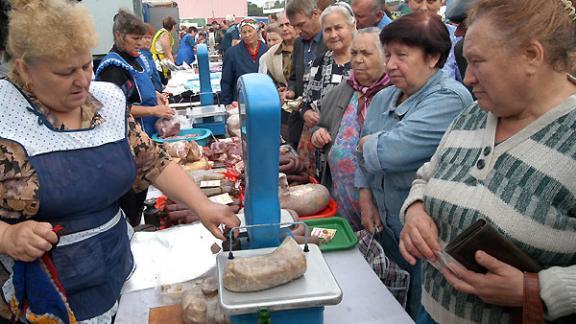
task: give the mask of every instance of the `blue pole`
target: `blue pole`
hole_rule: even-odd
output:
[[[214,105],[214,100],[213,91],[211,85],[210,78],[209,59],[208,50],[206,44],[197,44],[197,55],[199,72],[200,84],[200,102],[202,106],[210,105]]]
[[[241,76],[237,82],[240,115],[246,180],[245,203],[245,217],[247,225],[262,224],[276,224],[280,222],[280,208],[278,192],[280,130],[280,102],[277,90],[271,78],[263,74],[253,73]],[[279,226],[271,227],[256,227],[248,228],[251,249],[278,246],[280,242],[280,231]]]

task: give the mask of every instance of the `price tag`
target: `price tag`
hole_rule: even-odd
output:
[[[210,180],[206,181],[201,181],[200,184],[200,188],[207,188],[216,187],[220,187],[221,183],[221,181],[219,180]]]
[[[312,229],[311,236],[317,237],[318,238],[322,241],[329,242],[335,235],[337,230],[336,229],[332,229],[316,227]]]
[[[210,200],[215,203],[224,204],[229,204],[234,202],[233,200],[228,193],[218,195],[209,197]]]

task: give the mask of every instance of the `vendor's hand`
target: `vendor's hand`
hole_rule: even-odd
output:
[[[225,238],[222,232],[219,227],[223,223],[227,228],[231,228],[236,227],[240,225],[240,221],[228,206],[222,204],[218,204],[210,201],[197,210],[201,221],[206,228],[218,239],[225,240]]]
[[[285,100],[285,96],[287,89],[285,86],[281,86],[277,88],[278,91],[281,104],[281,105],[283,104]]]
[[[421,201],[418,201],[409,206],[405,215],[405,223],[400,235],[399,249],[404,259],[412,265],[416,264],[416,258],[420,258],[435,261],[436,259],[436,253],[442,250],[438,238],[438,229],[433,219],[427,214]]]
[[[331,142],[331,137],[329,132],[324,128],[319,128],[319,129],[315,131],[312,135],[311,140],[312,144],[317,148],[321,149],[322,148],[327,144]]]
[[[165,208],[168,213],[168,218],[170,223],[177,224],[189,224],[197,221],[200,219],[196,213],[183,204],[180,204],[171,202],[166,204]]]
[[[167,106],[169,105],[168,96],[169,96],[168,94],[156,92],[157,98],[157,104],[159,105],[163,105]]]
[[[42,256],[46,252],[52,249],[53,245],[58,242],[58,237],[52,230],[52,224],[45,222],[40,222],[28,220],[17,224],[6,226],[0,238],[2,248],[2,252],[19,261],[31,262]]]
[[[379,232],[383,227],[377,207],[373,202],[372,198],[372,194],[370,189],[362,188],[360,191],[360,197],[359,201],[361,214],[361,224],[369,233],[373,233],[377,229]]]
[[[158,105],[154,107],[154,114],[156,117],[163,118],[171,118],[173,117],[175,113],[173,109],[166,105]]]
[[[230,104],[226,105],[226,109],[229,110],[233,109],[238,107],[238,102],[236,101],[234,101]]]
[[[310,109],[304,113],[303,118],[306,126],[310,128],[314,127],[319,121],[320,115],[316,112]]]
[[[296,94],[295,93],[294,91],[288,90],[284,93],[284,97],[285,101],[287,98],[288,100],[295,99]]]
[[[504,263],[482,251],[477,251],[475,255],[476,261],[488,270],[487,274],[483,274],[470,271],[461,266],[451,263],[442,272],[447,281],[458,291],[468,294],[476,295],[486,303],[491,304],[508,307],[515,307],[522,306],[523,302],[524,286],[523,287],[524,274],[516,268]]]

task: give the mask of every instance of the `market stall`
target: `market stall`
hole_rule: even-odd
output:
[[[305,167],[288,148],[279,146],[280,104],[273,83],[266,75],[248,74],[239,79],[239,123],[229,127],[228,133],[241,136],[220,140],[192,135],[184,139],[180,129],[161,132],[157,141],[163,142],[169,154],[186,169],[211,200],[230,205],[243,220],[235,239],[230,232],[229,239],[220,245],[198,224],[169,227],[178,223],[170,216],[177,212],[193,217],[188,210],[175,208],[174,203],[157,198],[154,204],[156,215],[155,229],[170,228],[153,233],[137,233],[132,243],[137,269],[124,288],[116,323],[150,322],[159,323],[172,322],[179,319],[186,323],[253,323],[263,315],[275,323],[359,323],[412,322],[401,306],[382,283],[356,247],[357,240],[347,221],[325,211],[335,208],[327,190],[304,173]]]

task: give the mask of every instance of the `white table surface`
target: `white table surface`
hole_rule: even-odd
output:
[[[343,292],[343,298],[340,304],[332,306],[326,306],[324,313],[324,323],[331,324],[373,323],[384,324],[388,323],[392,324],[415,323],[409,316],[381,282],[365,260],[357,248],[348,250],[323,253],[326,260]],[[155,307],[172,304],[161,299],[155,289],[147,289],[126,294],[121,297],[115,324],[148,323],[149,309]]]

